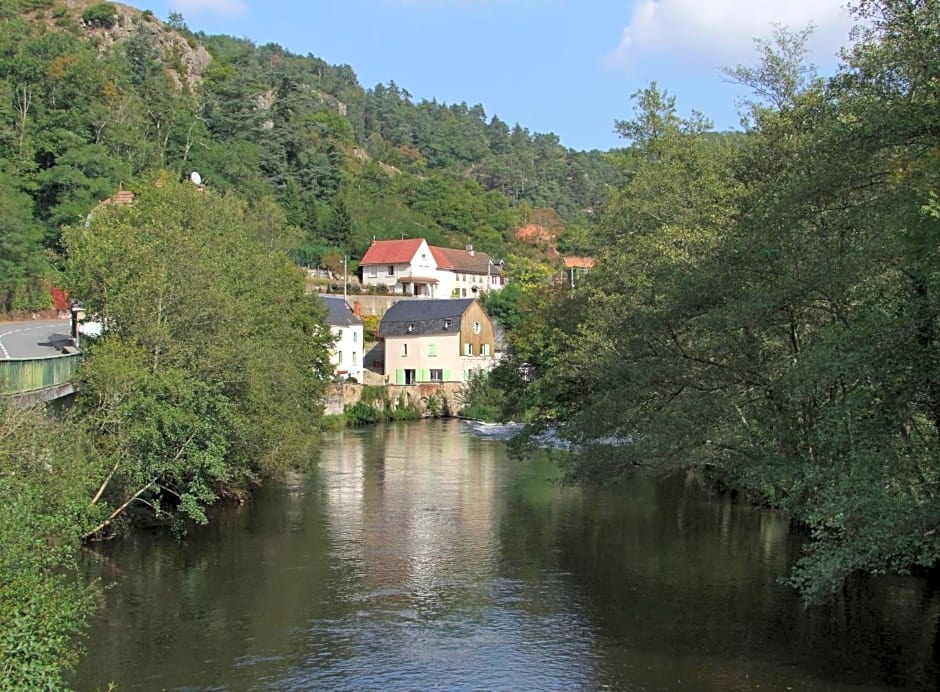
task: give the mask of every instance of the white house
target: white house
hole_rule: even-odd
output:
[[[489,291],[502,289],[505,284],[505,277],[503,271],[503,263],[494,259],[486,253],[475,251],[472,245],[468,245],[465,250],[446,248],[431,246],[431,251],[437,263],[438,296],[442,298],[471,298]]]
[[[429,246],[424,239],[374,241],[360,262],[363,285],[367,287],[385,286],[389,293],[432,298],[471,298],[490,290],[499,290],[506,284],[502,262],[494,260],[489,254],[474,251],[472,245],[463,250]]]
[[[437,263],[427,242],[422,239],[403,239],[403,240],[374,241],[360,262],[363,284],[368,287],[385,286],[389,293],[417,296],[437,297]]]
[[[354,378],[361,383],[363,374],[363,321],[348,304],[344,298],[337,296],[321,296],[328,308],[327,322],[330,327],[335,340],[334,348],[331,355],[331,362],[334,367],[334,372],[338,377]]]

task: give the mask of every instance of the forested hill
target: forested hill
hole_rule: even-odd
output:
[[[407,90],[393,83],[364,89],[351,66],[333,66],[312,55],[298,56],[274,44],[259,46],[247,39],[193,33],[178,14],[163,21],[147,10],[87,0],[0,0],[0,223],[5,231],[0,249],[0,310],[37,309],[48,300],[46,285],[54,283],[60,227],[78,223],[97,204],[144,173],[163,168],[185,178],[195,169],[213,190],[235,193],[256,206],[269,205],[278,224],[296,229],[296,260],[306,264],[334,264],[345,254],[357,259],[373,238],[426,237],[431,243],[457,246],[469,243],[502,258],[519,251],[509,244],[515,229],[534,220],[550,229],[564,249],[575,252],[588,250],[590,217],[618,175],[602,152],[577,152],[563,147],[556,135],[534,133],[485,113],[483,107],[413,100]]]

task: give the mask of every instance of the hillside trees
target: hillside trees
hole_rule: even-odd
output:
[[[214,190],[234,193],[251,202],[274,197],[303,234],[294,254],[305,263],[316,263],[324,253],[361,255],[371,238],[426,234],[439,245],[459,246],[469,243],[495,255],[505,255],[520,204],[556,209],[567,224],[581,224],[619,174],[598,152],[586,154],[565,149],[555,136],[535,134],[518,125],[512,127],[475,105],[417,101],[395,82],[364,90],[349,65],[332,66],[313,56],[297,56],[274,44],[258,46],[245,39],[192,33],[178,16],[163,24],[150,13],[105,4],[63,8],[35,2],[5,2],[0,13],[0,170],[8,174],[14,193],[26,195],[32,204],[6,205],[22,215],[11,228],[43,230],[43,245],[11,239],[11,245],[34,248],[24,266],[29,288],[3,289],[20,307],[44,307],[44,285],[58,261],[60,226],[75,224],[124,180],[161,168],[183,178],[196,169]],[[348,232],[337,233],[333,219],[344,219],[343,208],[348,212]],[[206,65],[203,45],[213,58]],[[375,170],[385,171],[378,185]]]
[[[272,219],[262,217],[232,196],[223,197],[163,178],[141,182],[134,206],[96,210],[88,226],[67,229],[62,239],[69,255],[66,266],[71,294],[83,297],[87,311],[106,324],[106,333],[91,349],[80,374],[77,421],[94,435],[96,451],[110,465],[96,498],[115,510],[147,504],[160,511],[170,506],[186,517],[203,520],[202,507],[223,492],[237,491],[288,463],[306,459],[321,409],[320,401],[328,366],[329,334],[313,301],[304,296],[302,279],[281,248],[271,246]]]

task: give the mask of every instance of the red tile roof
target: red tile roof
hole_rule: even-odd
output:
[[[590,269],[594,267],[595,262],[594,258],[588,257],[579,257],[573,256],[564,258],[564,264],[565,268]]]
[[[118,191],[111,197],[101,202],[99,206],[111,205],[126,206],[133,204],[134,198],[134,194],[131,192],[123,189],[123,184],[119,183]]]
[[[457,249],[433,247],[431,249],[439,268],[463,272],[482,274],[488,273],[493,258],[486,253],[477,251],[473,252]]]
[[[431,251],[436,263],[437,263],[439,269],[454,269],[454,268],[450,261],[443,251],[443,249],[435,246],[430,246]]]
[[[373,242],[360,262],[360,265],[407,263],[413,259],[424,239],[405,239],[403,240],[385,240]]]

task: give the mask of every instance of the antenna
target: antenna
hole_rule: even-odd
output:
[[[198,187],[202,185],[202,177],[197,171],[193,171],[190,176],[191,182]]]

